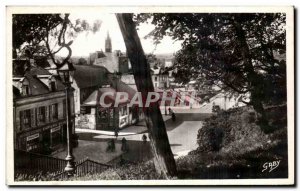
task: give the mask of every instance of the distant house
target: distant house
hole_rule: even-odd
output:
[[[151,68],[151,73],[152,81],[155,89],[156,88],[161,88],[165,89],[170,87],[169,74],[169,73],[166,69],[161,67],[156,67],[158,68]]]
[[[116,82],[117,86],[113,84],[104,86],[96,90],[85,100],[81,106],[85,108],[86,114],[79,116],[77,123],[80,128],[84,128],[100,130],[113,130],[125,127],[125,126],[134,124],[138,122],[141,116],[140,111],[138,107],[129,107],[128,105],[130,101],[136,92],[136,91],[132,89],[121,81]],[[124,102],[119,103],[118,107],[114,107],[117,92],[125,92],[129,95],[128,99],[123,101]],[[111,107],[104,107],[100,103],[100,98],[103,94],[109,92],[110,94],[105,97],[104,102],[106,104],[111,104]]]
[[[40,153],[49,154],[63,148],[63,146],[66,142],[66,98],[64,86],[61,82],[58,77],[50,73],[46,70],[40,67],[36,66],[28,61],[20,60],[13,60],[14,66],[26,68],[22,70],[15,69],[13,73],[13,97],[14,147],[16,149]],[[74,113],[73,100],[71,97],[71,109],[72,119],[74,122]],[[21,74],[17,72],[21,70]],[[74,133],[74,125],[72,130]]]
[[[98,88],[104,85],[109,84],[108,77],[108,73],[109,73],[106,68],[100,66],[88,65],[74,65],[75,69],[74,76],[73,75],[74,80],[72,86],[74,90],[75,114],[85,113],[84,108],[80,107],[83,103],[94,91],[100,89]]]

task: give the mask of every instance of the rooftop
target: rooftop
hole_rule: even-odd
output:
[[[74,65],[75,69],[76,69],[74,73],[74,78],[79,88],[86,88],[88,87],[99,86],[99,87],[104,84],[108,83],[107,76],[108,72],[109,73],[107,69],[101,66],[89,65]]]

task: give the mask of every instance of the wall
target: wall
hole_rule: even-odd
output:
[[[94,114],[83,114],[79,115],[79,116],[75,118],[75,128],[87,129],[91,129],[95,130],[96,128],[96,115]]]

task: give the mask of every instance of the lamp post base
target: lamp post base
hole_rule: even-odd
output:
[[[64,170],[67,172],[68,176],[73,176],[74,175],[75,167],[73,163],[74,162],[68,161],[66,166]]]

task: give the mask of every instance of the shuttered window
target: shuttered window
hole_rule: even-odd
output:
[[[52,117],[52,105],[51,105],[47,108],[49,108],[49,121],[51,122],[53,120]]]
[[[36,125],[36,119],[35,108],[34,108],[30,110],[31,118],[31,127],[35,127]]]
[[[49,111],[48,107],[45,107],[45,121],[46,123],[49,122]]]
[[[34,119],[34,116],[31,116],[31,110],[22,110],[24,111],[20,111],[20,120],[21,130],[26,129],[24,128],[28,128],[32,125],[31,122],[33,117]]]

